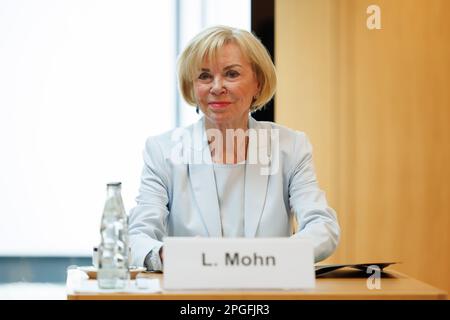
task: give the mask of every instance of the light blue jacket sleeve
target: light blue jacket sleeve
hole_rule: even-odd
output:
[[[144,266],[146,255],[152,250],[161,248],[163,237],[167,235],[167,220],[169,213],[168,207],[169,199],[168,191],[169,183],[169,179],[166,173],[164,159],[164,155],[157,141],[151,138],[148,138],[143,155],[144,159],[144,166],[142,172],[139,194],[136,199],[137,205],[130,211],[129,220],[129,237],[131,249],[132,264],[138,266]]]
[[[319,187],[316,177],[312,157],[312,147],[307,137],[304,133],[299,132],[296,138],[291,169],[289,176],[289,200],[290,206],[297,220],[297,229],[293,237],[304,238],[310,239],[314,246],[314,250],[315,262],[321,261],[331,255],[336,248],[339,241],[340,233],[340,229],[335,211],[328,206],[325,194]]]

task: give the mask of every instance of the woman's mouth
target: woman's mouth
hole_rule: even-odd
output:
[[[211,101],[213,102],[208,102],[208,106],[213,109],[223,109],[227,107],[232,102],[222,101]]]

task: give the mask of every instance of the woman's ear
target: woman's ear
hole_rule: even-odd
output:
[[[256,96],[256,99],[258,99],[261,93],[261,85],[259,80],[257,78],[257,85],[256,89],[257,91],[255,95],[254,94],[254,99]]]
[[[256,94],[253,95],[253,100],[256,101],[260,96],[260,92],[261,94],[260,90],[259,83],[257,89]]]

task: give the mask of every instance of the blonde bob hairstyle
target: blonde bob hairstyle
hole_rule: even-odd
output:
[[[180,90],[187,103],[196,107],[197,103],[193,86],[194,79],[201,67],[201,63],[206,59],[210,60],[214,62],[218,51],[226,44],[233,43],[237,45],[249,61],[253,69],[260,88],[259,93],[253,100],[250,110],[252,112],[261,108],[271,100],[275,92],[277,79],[274,65],[269,54],[258,38],[251,33],[245,30],[224,26],[214,26],[204,30],[193,38],[178,58],[178,78]]]

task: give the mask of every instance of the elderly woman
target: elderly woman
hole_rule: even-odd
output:
[[[306,135],[270,122],[258,122],[251,117],[250,113],[264,106],[273,97],[276,86],[275,68],[267,51],[257,38],[247,31],[223,26],[216,26],[205,30],[192,39],[179,58],[178,71],[180,89],[183,96],[188,103],[199,108],[204,115],[198,122],[182,130],[178,129],[147,139],[144,153],[144,165],[136,208],[132,209],[129,218],[129,233],[133,264],[146,267],[150,270],[163,270],[163,236],[235,237],[284,237],[309,238],[314,246],[315,262],[320,261],[332,254],[338,244],[340,231],[335,212],[328,206],[324,193],[319,188],[313,166],[311,146]]]

